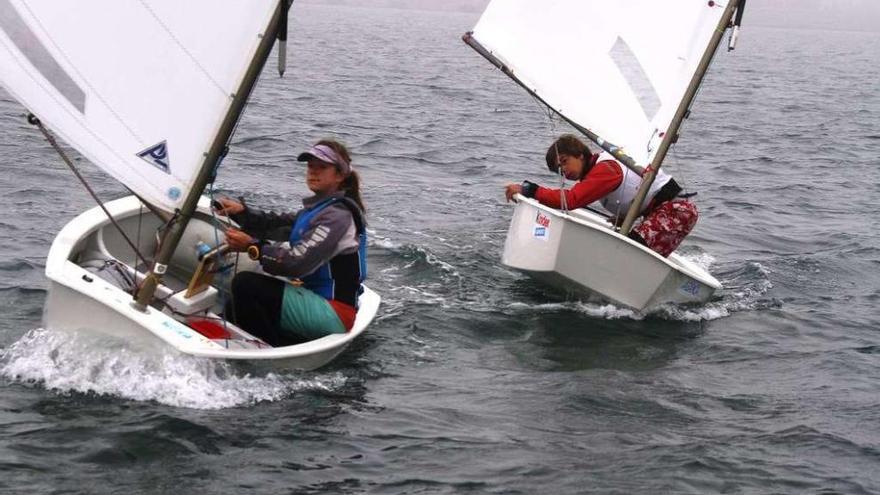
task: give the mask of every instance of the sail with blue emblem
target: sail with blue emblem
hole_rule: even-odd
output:
[[[176,210],[192,187],[202,163],[250,63],[278,0],[83,0],[72,2],[45,0],[0,0],[0,84],[49,128],[86,157],[146,201],[166,211]]]

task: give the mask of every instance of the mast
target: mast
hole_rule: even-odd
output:
[[[627,235],[640,211],[641,207],[671,144],[676,140],[682,123],[688,112],[691,104],[725,32],[731,21],[734,12],[738,7],[740,0],[732,0],[727,6],[700,61],[696,71],[675,114],[651,164],[642,177],[642,183],[621,226],[620,234]]]
[[[643,168],[637,165],[632,157],[623,152],[621,148],[612,143],[606,141],[595,133],[573,121],[550,105],[533,89],[524,84],[523,81],[516,76],[511,68],[494,55],[476,40],[473,36],[473,32],[467,32],[462,36],[462,40],[499,69],[534,97],[573,127],[583,134],[596,144],[609,153],[617,160],[639,175],[642,174]]]
[[[207,153],[194,182],[180,209],[173,219],[162,241],[160,250],[151,269],[137,293],[133,305],[142,311],[146,309],[167,269],[167,265],[178,245],[185,229],[196,208],[203,191],[212,178],[214,169],[222,154],[266,61],[270,54],[279,32],[282,21],[286,19],[290,2],[286,0],[279,0],[270,22],[265,32],[261,34],[261,41],[240,85],[237,92],[232,95],[232,102],[216,136]]]

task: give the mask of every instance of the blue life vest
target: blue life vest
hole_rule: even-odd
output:
[[[366,258],[367,237],[363,215],[357,204],[347,198],[330,198],[298,213],[289,237],[289,242],[291,246],[302,240],[305,232],[311,228],[313,218],[326,208],[336,203],[340,203],[350,210],[355,223],[358,240],[358,252],[347,254],[338,254],[320,266],[310,274],[301,278],[304,287],[316,293],[329,300],[336,300],[350,305],[356,308],[358,297],[362,290],[361,284],[366,278],[367,271]]]

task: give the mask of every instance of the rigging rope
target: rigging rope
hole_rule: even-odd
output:
[[[560,179],[560,208],[563,213],[568,213],[567,198],[565,192],[566,178],[559,159],[559,154],[556,142],[557,140],[557,130],[555,117],[557,114],[547,105],[540,100],[536,95],[532,95],[533,100],[538,106],[547,118],[549,125],[550,137],[553,143],[557,164],[557,173]]]
[[[563,213],[568,213],[567,198],[565,192],[565,179],[566,179],[559,155],[558,147],[554,138],[554,150],[556,158],[557,166],[557,172],[560,177],[560,197],[561,209]],[[556,126],[553,126],[554,131]]]
[[[60,147],[54,138],[34,114],[29,113],[27,119],[29,123],[36,126],[41,132],[47,140],[84,186],[88,192],[104,212],[113,225],[115,226],[123,238],[134,251],[137,257],[146,265],[148,263],[115,219],[106,208],[102,202],[66,154]]]
[[[215,271],[221,279],[218,283],[214,284],[220,294],[219,301],[220,307],[225,309],[227,299],[232,300],[232,296],[231,291],[227,291],[226,288],[230,265],[223,266],[222,264],[226,258],[226,254],[217,253],[217,259],[218,267]],[[221,229],[221,223],[217,217],[214,209],[211,207],[212,224],[215,240],[215,246],[220,246],[219,233]],[[208,194],[212,206],[214,202],[214,184],[213,181],[208,185]],[[224,328],[228,330],[228,323],[226,318],[221,318]],[[236,254],[235,267],[237,272],[238,257]]]
[[[207,185],[208,195],[211,205],[209,208],[212,218],[212,226],[214,231],[215,241],[215,246],[220,246],[219,233],[220,230],[226,230],[221,228],[221,223],[217,217],[213,208],[214,198],[214,185],[220,165],[228,153],[230,144],[236,134],[241,122],[241,117],[245,112],[251,101],[252,91],[248,96],[244,103],[238,118],[235,122],[222,152],[213,167],[210,181]],[[234,313],[234,301],[232,292],[226,290],[226,278],[228,277],[230,264],[225,266],[220,266],[215,270],[223,280],[214,284],[220,294],[220,298],[221,311],[225,311],[227,298]],[[232,278],[237,274],[238,269],[239,253],[236,253]],[[259,73],[254,81],[252,89],[256,89],[260,82],[262,73]],[[228,314],[221,318],[224,328],[228,330]],[[226,255],[220,255],[218,252],[218,265],[225,261]]]

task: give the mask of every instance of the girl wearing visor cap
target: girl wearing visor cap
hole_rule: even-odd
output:
[[[245,252],[258,259],[263,271],[270,276],[253,272],[239,272],[232,281],[232,298],[226,309],[226,318],[273,346],[289,345],[321,337],[333,333],[343,333],[353,328],[362,282],[366,275],[366,247],[365,210],[360,194],[360,178],[352,169],[350,155],[344,146],[333,140],[322,140],[296,158],[301,162],[307,162],[306,183],[314,196],[303,199],[303,208],[294,213],[273,213],[253,209],[243,202],[227,198],[219,199],[219,213],[229,215],[242,229],[229,228],[226,232],[226,241],[232,251]]]

